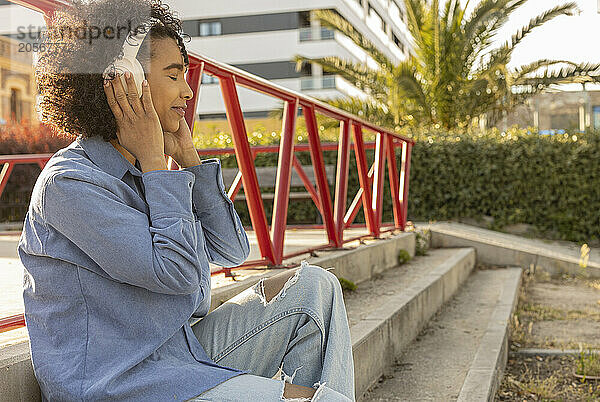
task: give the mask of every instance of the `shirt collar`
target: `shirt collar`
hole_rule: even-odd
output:
[[[101,136],[93,136],[95,137],[83,138],[79,137],[77,140],[86,153],[89,157],[91,161],[103,170],[112,175],[120,179],[122,179],[125,173],[128,171],[135,176],[142,176],[142,172],[128,161],[111,143],[106,141]]]

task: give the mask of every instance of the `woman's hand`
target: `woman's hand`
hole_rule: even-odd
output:
[[[165,153],[170,156],[183,168],[197,165],[201,163],[200,159],[194,145],[191,132],[185,119],[183,117],[179,122],[179,129],[173,133],[164,131],[163,136],[164,134]]]
[[[129,93],[126,93],[119,77],[105,82],[104,89],[108,103],[116,119],[117,125],[117,136],[120,144],[139,161],[143,172],[154,170],[166,170],[167,166],[164,154],[164,139],[160,122],[152,102],[149,86],[146,80],[142,83],[142,96],[141,101],[132,76],[129,72],[125,75]]]

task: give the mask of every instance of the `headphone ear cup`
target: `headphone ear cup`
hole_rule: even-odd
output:
[[[122,59],[115,61],[111,67],[117,73],[123,74],[121,77],[121,81],[126,92],[126,93],[130,92],[128,90],[126,81],[124,75],[126,72],[130,72],[133,76],[134,82],[135,82],[138,95],[141,96],[142,92],[142,88],[141,84],[144,79],[144,73],[143,68],[137,59],[131,59],[127,57],[123,57]]]

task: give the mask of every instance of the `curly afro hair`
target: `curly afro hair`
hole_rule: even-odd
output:
[[[69,137],[85,137],[101,136],[106,140],[116,139],[117,126],[103,90],[103,70],[120,55],[129,30],[137,31],[146,24],[151,29],[143,42],[137,57],[146,71],[149,61],[152,56],[148,38],[152,40],[170,38],[176,40],[186,65],[189,61],[184,42],[190,37],[183,33],[180,19],[164,4],[157,0],[75,0],[72,7],[59,10],[54,14],[42,43],[46,51],[41,52],[35,68],[35,73],[40,97],[38,103],[41,120],[60,134]]]

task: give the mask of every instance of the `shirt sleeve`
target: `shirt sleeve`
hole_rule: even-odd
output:
[[[210,291],[205,284],[211,281],[202,275],[210,275],[209,268],[204,273],[197,252],[197,232],[191,202],[191,193],[195,178],[193,174],[174,171],[158,170],[144,173],[142,179],[144,183],[146,200],[149,208],[149,215],[128,205],[112,191],[77,171],[60,172],[49,177],[44,187],[42,215],[46,223],[66,237],[98,264],[108,275],[116,280],[160,293],[171,294],[190,294],[199,290],[204,294],[199,297],[210,297]]]
[[[216,159],[207,159],[202,164],[183,169],[183,171],[191,172],[195,177],[192,193],[192,200],[195,217],[200,222],[205,240],[205,251],[209,261],[220,266],[227,267],[237,266],[244,262],[248,256],[250,249],[248,239],[240,219],[234,208],[233,203],[226,194],[223,182],[220,161]]]

